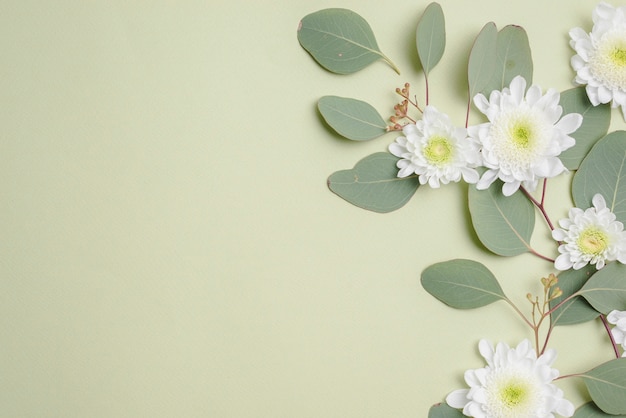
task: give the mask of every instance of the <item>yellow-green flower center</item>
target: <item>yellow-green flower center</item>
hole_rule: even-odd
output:
[[[528,392],[526,387],[518,383],[512,383],[502,388],[499,394],[502,402],[509,408],[513,408],[519,405],[524,402],[527,397]]]
[[[577,240],[577,244],[581,252],[590,255],[600,255],[608,246],[608,237],[606,233],[594,227],[591,227],[584,230],[579,236]]]
[[[618,66],[626,66],[626,48],[621,48],[617,47],[613,49],[613,50],[609,55],[613,63]]]
[[[611,89],[617,88],[626,89],[626,42],[624,39],[625,32],[620,30],[613,33],[606,34],[599,42],[596,50],[589,56],[589,66],[592,74],[608,88]]]
[[[526,123],[523,121],[517,121],[512,127],[510,131],[510,135],[511,139],[515,145],[519,148],[526,149],[532,145],[532,141],[533,137],[531,128],[528,123]]]
[[[424,149],[424,155],[430,164],[441,166],[451,161],[453,157],[453,146],[447,138],[439,136],[432,136],[430,139]]]

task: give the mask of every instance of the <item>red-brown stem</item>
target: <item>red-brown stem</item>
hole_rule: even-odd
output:
[[[610,340],[613,347],[614,352],[616,356],[616,358],[620,358],[619,350],[611,332],[609,325],[605,316],[601,314],[600,318],[608,335]]]

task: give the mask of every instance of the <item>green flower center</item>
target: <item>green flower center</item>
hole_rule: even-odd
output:
[[[577,244],[581,252],[590,255],[600,255],[608,246],[608,237],[606,233],[596,228],[591,227],[584,230],[580,235],[577,241]]]
[[[521,121],[517,121],[513,126],[510,132],[513,143],[519,148],[526,149],[530,147],[533,138],[532,131],[529,125]]]
[[[439,136],[432,136],[424,149],[424,155],[430,164],[439,166],[444,165],[452,160],[453,156],[453,146],[447,138]]]
[[[620,66],[626,66],[626,49],[615,47],[610,53],[610,58],[615,65]]]
[[[512,383],[502,388],[499,395],[502,402],[509,408],[513,408],[523,403],[527,396],[528,392],[524,386],[518,383]]]

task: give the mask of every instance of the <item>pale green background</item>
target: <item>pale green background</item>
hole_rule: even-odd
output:
[[[477,250],[469,233],[462,187],[423,188],[405,208],[385,216],[357,209],[327,191],[326,176],[388,146],[393,135],[366,144],[340,140],[322,125],[314,107],[319,96],[330,94],[366,99],[387,117],[398,98],[392,91],[408,80],[423,98],[423,80],[415,65],[414,28],[427,2],[342,0],[265,2],[237,0],[171,1],[4,1],[0,6],[0,236],[0,417],[240,417],[425,417],[430,404],[442,401],[449,391],[463,386],[462,371],[483,366],[475,346],[481,337],[513,344],[532,334],[502,302],[478,311],[456,312],[428,296],[419,283],[420,272],[429,264],[452,258],[479,258],[502,280],[505,291],[527,311],[525,293],[539,291],[538,279],[553,269],[530,255],[504,260]],[[470,44],[486,21],[521,24],[528,30],[535,61],[535,82],[545,88],[570,89],[572,76],[567,31],[576,25],[590,29],[593,1],[479,1],[441,0],[447,22],[448,46],[442,61],[431,75],[431,101],[462,125],[465,111],[464,71]],[[296,41],[299,18],[325,7],[347,7],[368,19],[384,52],[404,71],[400,77],[381,61],[353,76],[335,76],[320,69]],[[560,351],[556,366],[564,373],[580,372],[612,355],[599,323],[557,329],[552,346]],[[548,206],[555,220],[564,216],[570,204],[566,177],[552,182]],[[587,397],[579,380],[558,383],[578,405]],[[547,249],[545,227],[538,221],[538,247]],[[614,128],[624,128],[621,114],[614,112]]]

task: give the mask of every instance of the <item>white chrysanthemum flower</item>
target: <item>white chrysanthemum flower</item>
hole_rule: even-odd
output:
[[[626,5],[616,8],[602,1],[595,8],[592,15],[594,24],[591,33],[586,33],[582,28],[574,28],[569,33],[571,39],[570,44],[576,53],[571,60],[571,65],[576,72],[575,83],[586,86],[586,91],[590,101],[595,106],[611,102],[612,107],[621,106],[624,117],[626,118]]]
[[[615,342],[621,345],[624,350],[626,350],[626,311],[622,311],[612,310],[607,316],[607,321],[611,324],[616,326],[611,329],[611,333]],[[626,351],[622,352],[622,357],[626,357]]]
[[[488,100],[482,93],[474,97],[475,106],[488,117],[490,122],[468,128],[469,136],[480,144],[484,167],[488,169],[477,183],[477,188],[481,190],[486,189],[498,178],[504,182],[502,191],[505,196],[511,196],[522,185],[529,190],[535,190],[539,179],[554,177],[567,170],[559,158],[561,152],[575,145],[575,140],[568,135],[580,128],[582,116],[576,113],[568,114],[561,118],[563,108],[559,105],[560,95],[555,89],[549,89],[544,96],[539,86],[531,86],[526,93],[526,80],[518,75],[512,81],[509,88],[492,92]]]
[[[554,418],[554,413],[568,418],[574,414],[574,407],[572,403],[563,398],[563,392],[551,382],[559,375],[559,371],[550,367],[557,356],[552,348],[537,358],[535,351],[528,340],[524,340],[514,349],[503,343],[499,343],[495,348],[487,341],[481,339],[478,350],[488,363],[484,368],[466,371],[465,380],[471,389],[462,389],[454,391],[447,396],[446,401],[449,406],[463,409],[463,415],[480,418]]]
[[[626,263],[626,235],[623,224],[616,220],[616,216],[606,207],[606,202],[602,195],[597,194],[591,199],[594,207],[584,210],[577,208],[570,209],[568,218],[559,221],[560,228],[556,228],[552,231],[552,235],[555,240],[562,242],[558,249],[560,254],[555,261],[555,267],[560,270],[566,270],[572,267],[577,270],[588,264],[594,264],[598,270],[604,267],[606,261],[617,260],[622,263]]]
[[[479,175],[475,168],[480,162],[480,157],[476,146],[467,138],[466,129],[454,127],[446,114],[439,112],[434,106],[425,106],[422,119],[413,124],[406,125],[403,129],[404,136],[399,137],[389,147],[389,151],[395,156],[401,158],[396,165],[399,169],[398,177],[406,177],[416,173],[419,177],[420,184],[428,184],[434,188],[440,187],[440,183],[458,182],[462,178],[469,183],[474,183],[478,182]]]

